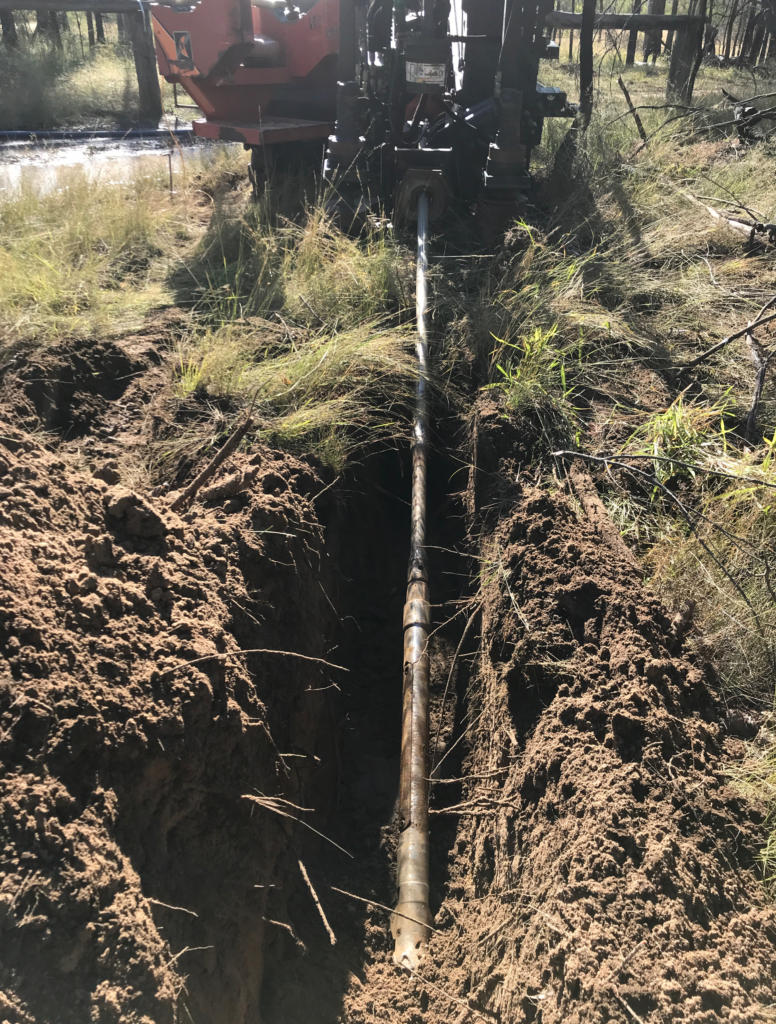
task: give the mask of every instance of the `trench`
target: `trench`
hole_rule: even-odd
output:
[[[439,419],[429,448],[427,547],[433,611],[431,642],[431,738],[439,727],[444,779],[434,789],[431,831],[430,904],[436,928],[421,984],[393,966],[388,908],[394,907],[402,695],[402,625],[410,531],[410,453],[405,447],[366,455],[336,479],[318,463],[256,446],[236,462],[262,470],[250,491],[205,503],[169,528],[153,496],[114,491],[110,459],[130,434],[114,434],[129,401],[144,409],[159,381],[158,357],[137,352],[118,375],[119,346],[109,343],[86,353],[64,343],[8,368],[1,386],[4,546],[15,569],[1,580],[3,758],[0,803],[8,843],[0,887],[4,926],[16,915],[0,965],[3,990],[25,1002],[12,1024],[88,1024],[89,1020],[178,1024],[183,1007],[197,1024],[463,1023],[468,1017],[551,1024],[633,1019],[745,1024],[772,1001],[773,910],[764,901],[755,868],[763,817],[726,784],[726,766],[739,750],[700,666],[685,655],[663,607],[642,586],[642,572],[608,519],[590,478],[546,479],[531,453],[524,428],[492,399],[475,402],[471,423]],[[311,821],[331,842],[265,811],[249,812],[243,797],[259,788],[316,809]],[[229,668],[215,663],[168,681],[160,668],[207,655],[215,642],[247,656]],[[59,437],[63,454],[79,452],[88,469],[75,470],[23,432],[45,425]],[[264,658],[264,646],[335,662],[349,671],[335,676],[314,665]],[[180,631],[163,589],[192,616]],[[57,630],[55,646],[36,627],[35,618]],[[337,939],[332,945],[310,888]]]
[[[285,933],[267,936],[261,1018],[270,1024],[330,1024],[342,1016],[345,992],[354,985],[365,984],[365,966],[393,952],[389,914],[375,904],[394,907],[402,708],[402,613],[406,590],[411,486],[408,451],[389,451],[366,460],[342,486],[337,520],[327,528],[327,552],[340,582],[336,606],[343,624],[341,645],[335,653],[350,670],[332,699],[337,727],[337,773],[333,808],[324,832],[354,855],[352,861],[328,843],[317,843],[312,858],[317,891],[338,943],[333,948],[306,886],[297,884],[287,907],[305,951]],[[449,479],[455,469],[455,461],[440,451],[430,461],[428,501],[428,551],[432,588],[434,632],[430,642],[431,667],[432,743],[441,712],[441,700],[463,623],[461,615],[444,625],[459,609],[471,585],[461,494],[452,492]],[[454,826],[441,820],[432,830],[431,865],[431,909],[434,914],[442,903]],[[440,755],[458,729],[462,694],[467,684],[467,658],[458,660],[441,722]],[[446,770],[455,769],[456,755],[446,763]],[[350,898],[331,887],[353,894]]]

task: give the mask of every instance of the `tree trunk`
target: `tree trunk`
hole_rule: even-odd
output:
[[[570,28],[569,37],[569,61],[570,63],[573,59],[574,30]],[[575,13],[576,4],[576,0],[572,0],[571,7],[572,13]]]
[[[741,45],[746,26],[748,19],[742,10],[739,20],[736,34],[733,46],[733,50],[732,54],[735,59],[741,56]]]
[[[644,37],[643,59],[645,64],[651,56],[654,63],[662,48],[662,29],[656,29],[646,33]],[[666,0],[649,0],[648,9],[648,14],[664,15],[665,11]]]
[[[101,13],[95,11],[94,16],[96,31],[96,37],[97,43],[103,44],[106,42],[104,28],[103,17]]]
[[[126,21],[126,16],[123,14],[117,14],[117,24],[118,40],[120,44],[128,44],[128,33]]]
[[[746,61],[750,58],[756,25],[756,20],[757,16],[755,12],[751,11],[746,21],[746,25],[740,50],[741,55]]]
[[[676,30],[670,29],[667,35],[665,46],[666,50],[671,51],[673,50],[675,31]],[[678,0],[672,0],[671,16],[676,16],[678,12]]]
[[[727,60],[731,55],[733,32],[735,22],[738,12],[738,0],[733,0],[725,32],[724,45],[724,55]]]
[[[93,15],[91,11],[87,11],[86,14],[88,41],[90,49],[94,48],[96,44]]]
[[[139,106],[141,118],[157,124],[162,115],[162,101],[157,66],[154,39],[148,11],[125,15],[132,47],[139,88]]]
[[[51,11],[49,19],[49,33],[53,42],[55,49],[59,51],[63,51],[63,46],[59,22],[57,12]]]
[[[46,10],[38,10],[36,13],[36,26],[33,38],[48,36],[50,27],[50,13]]]
[[[635,57],[638,39],[638,30],[632,28],[629,33],[626,56],[626,66],[632,66],[635,62]],[[632,7],[632,14],[637,15],[642,13],[642,0],[633,0]]]
[[[8,48],[18,48],[19,44],[14,16],[12,11],[1,10],[0,13],[0,25],[2,29],[4,45]]]
[[[688,26],[677,32],[676,40],[671,57],[666,95],[668,101],[687,105],[691,104],[695,78],[701,62],[703,54],[704,23],[694,26]],[[702,0],[700,12],[705,17],[706,1]]]
[[[759,56],[762,49],[765,35],[765,28],[764,24],[759,24],[755,26],[748,59],[751,66],[756,66],[759,62]]]
[[[579,47],[580,79],[580,99],[579,108],[580,126],[584,132],[589,125],[593,110],[594,69],[593,50],[593,40],[596,9],[596,0],[583,0]]]

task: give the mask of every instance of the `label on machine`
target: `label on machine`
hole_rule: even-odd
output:
[[[447,63],[438,64],[406,62],[406,82],[418,85],[431,85],[445,87],[446,81]]]

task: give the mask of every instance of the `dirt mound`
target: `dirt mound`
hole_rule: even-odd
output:
[[[12,426],[4,426],[0,452],[0,540],[4,569],[0,583],[1,812],[4,850],[0,867],[0,1006],[10,1022],[141,1021],[157,1024],[178,1019],[184,1003],[196,1020],[233,1022],[257,1018],[268,919],[284,920],[284,855],[302,826],[241,798],[262,791],[319,811],[305,816],[310,823],[325,821],[334,791],[332,721],[326,710],[326,689],[339,673],[325,663],[333,615],[323,593],[329,577],[313,497],[325,486],[312,465],[258,447],[237,467],[250,471],[251,489],[179,518],[153,500],[93,478]]]
[[[521,438],[494,407],[484,406],[477,420],[470,512],[485,573],[478,682],[468,707],[469,754],[459,797],[453,806],[437,806],[437,822],[452,814],[459,824],[428,962],[409,984],[383,963],[373,967],[365,994],[353,993],[351,1021],[384,1020],[540,1022],[624,1021],[753,1022],[775,1001],[776,914],[765,900],[753,869],[763,817],[726,786],[726,760],[741,754],[741,742],[728,736],[701,671],[682,657],[667,613],[642,587],[638,567],[609,524],[588,477],[578,473],[551,492],[531,481],[520,464]]]

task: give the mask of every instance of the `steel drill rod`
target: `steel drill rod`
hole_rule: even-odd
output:
[[[422,958],[430,936],[429,879],[429,789],[428,775],[430,662],[428,648],[431,614],[427,565],[425,551],[428,424],[427,249],[429,198],[424,192],[418,199],[416,288],[417,344],[418,377],[412,439],[411,549],[404,617],[403,715],[400,773],[400,835],[397,853],[397,882],[399,901],[392,922],[392,931],[395,942],[394,962],[415,969]]]

